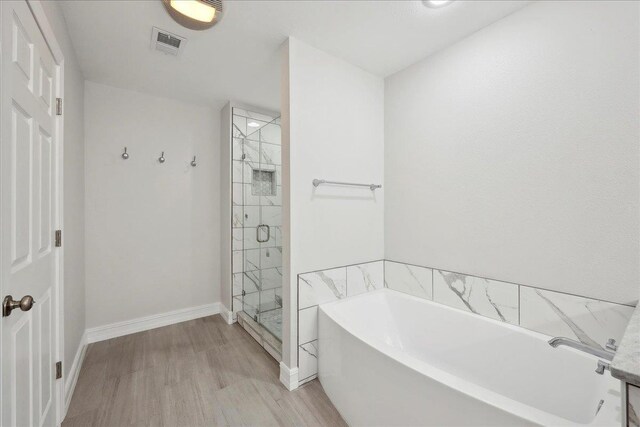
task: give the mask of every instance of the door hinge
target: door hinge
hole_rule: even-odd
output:
[[[62,115],[63,109],[63,99],[61,98],[56,98],[56,115]]]
[[[62,231],[60,230],[56,230],[55,233],[55,247],[61,247],[62,245]]]
[[[56,368],[56,379],[61,379],[62,377],[62,363],[61,361],[57,361],[55,366]]]

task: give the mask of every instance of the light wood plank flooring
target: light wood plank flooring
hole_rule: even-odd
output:
[[[92,344],[88,347],[76,388],[63,427],[80,426],[237,426],[295,425],[306,426],[347,426],[325,394],[319,382],[315,380],[292,392],[287,391],[279,381],[279,366],[238,324],[227,325],[219,315],[204,318],[126,336]]]

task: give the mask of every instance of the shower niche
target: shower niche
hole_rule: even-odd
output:
[[[279,115],[259,113],[245,108],[231,107],[232,143],[232,264],[233,310],[237,315],[239,323],[276,359],[280,361],[282,334],[282,241],[281,132]]]

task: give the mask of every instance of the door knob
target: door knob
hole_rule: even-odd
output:
[[[35,302],[32,296],[28,295],[24,296],[21,300],[17,301],[13,299],[11,295],[9,295],[4,298],[2,306],[2,317],[6,317],[10,315],[13,310],[19,308],[23,311],[29,311],[32,307]]]

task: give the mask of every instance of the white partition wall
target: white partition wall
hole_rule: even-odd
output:
[[[384,87],[383,79],[290,37],[288,44],[283,86],[287,88],[283,102],[283,166],[284,210],[284,233],[289,235],[289,247],[284,249],[284,264],[289,266],[284,291],[285,318],[283,348],[283,361],[288,369],[297,368],[297,274],[331,267],[382,259],[384,254],[383,219],[384,188],[374,191],[367,188],[339,186],[321,186],[315,189],[312,184],[314,178],[341,181],[383,184]]]

